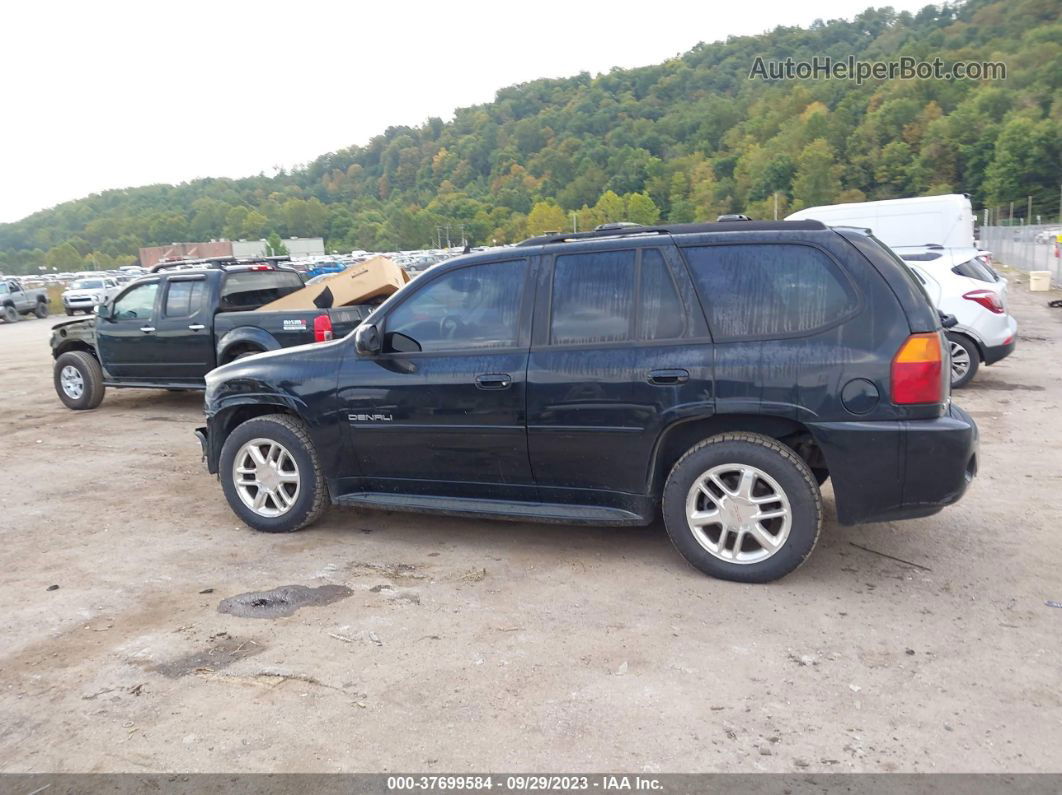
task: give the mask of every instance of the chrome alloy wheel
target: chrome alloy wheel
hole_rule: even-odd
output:
[[[60,372],[60,381],[61,387],[65,395],[72,400],[77,400],[83,395],[85,387],[84,379],[79,369],[70,365],[65,365]]]
[[[958,381],[964,377],[970,368],[971,363],[969,354],[965,347],[953,341],[950,341],[951,377],[952,382]]]
[[[298,467],[290,452],[282,445],[273,440],[260,438],[249,441],[242,446],[235,457],[233,465],[233,482],[241,500],[247,507],[259,516],[270,518],[278,517],[288,512],[298,499],[300,491],[300,477]]]
[[[766,472],[752,465],[734,463],[717,466],[703,473],[693,484],[688,493],[686,504],[687,521],[695,540],[711,555],[728,563],[751,564],[768,559],[784,546],[791,530],[792,512],[788,498],[781,486]]]

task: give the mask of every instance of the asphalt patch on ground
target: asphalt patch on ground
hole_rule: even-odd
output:
[[[218,612],[242,617],[261,618],[274,618],[290,616],[302,607],[326,605],[351,596],[353,591],[346,586],[330,584],[314,588],[298,585],[283,586],[267,591],[245,593],[224,599],[218,604]]]

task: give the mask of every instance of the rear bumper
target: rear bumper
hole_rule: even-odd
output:
[[[983,360],[986,365],[991,365],[1007,357],[1015,350],[1016,344],[1016,333],[1011,339],[1009,343],[1002,344],[997,346],[985,346],[983,349]]]
[[[935,419],[879,422],[825,423],[811,426],[811,430],[824,454],[833,484],[839,521],[845,525],[915,518],[931,515],[960,500],[977,471],[978,429],[972,418],[953,403],[946,415]]]

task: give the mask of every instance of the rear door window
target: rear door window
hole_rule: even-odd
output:
[[[769,339],[805,335],[834,324],[853,313],[859,304],[854,290],[837,265],[820,249],[798,244],[768,243],[695,247],[683,249],[707,315],[712,334],[717,341],[745,339]]]
[[[205,282],[202,278],[197,280],[178,280],[169,282],[164,313],[166,317],[187,317],[196,313],[201,308],[205,287]]]
[[[558,256],[555,262],[553,278],[550,342],[554,344],[586,344],[616,342],[630,339],[634,304],[635,250],[623,250]]]

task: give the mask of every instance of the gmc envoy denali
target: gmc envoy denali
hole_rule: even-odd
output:
[[[249,526],[267,532],[293,531],[317,520],[328,503],[534,521],[645,525],[661,514],[672,542],[689,563],[712,576],[746,582],[769,582],[797,568],[812,551],[823,524],[820,485],[831,478],[839,522],[851,524],[929,516],[959,499],[976,473],[977,428],[969,416],[950,402],[948,352],[939,317],[904,264],[864,229],[827,227],[816,221],[742,222],[613,228],[572,235],[549,235],[451,260],[432,269],[393,296],[344,339],[265,353],[215,369],[206,377],[206,427],[198,430],[209,472],[218,474],[231,509]]]

